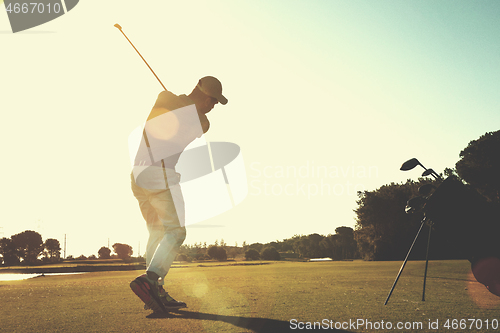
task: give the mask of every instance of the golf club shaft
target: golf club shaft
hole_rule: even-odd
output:
[[[426,171],[428,171],[428,169],[419,162],[417,163]],[[432,171],[432,173],[430,175],[434,177],[436,179],[438,179],[434,173],[436,172]]]
[[[424,219],[422,219],[420,227],[411,246],[403,263],[395,280],[388,296],[384,304],[386,306],[388,302],[402,273],[405,266],[409,258],[409,256],[416,241],[421,231],[424,224],[425,224],[426,219],[424,216]]]
[[[443,180],[439,174],[436,174],[438,173],[434,171],[433,174],[434,176],[435,174],[435,179],[439,180]]]
[[[166,90],[167,90],[161,81],[147,62],[134,45],[122,30],[121,26],[118,24],[113,25],[120,30],[120,31],[132,46],[142,59],[154,75],[159,82],[165,91]]]

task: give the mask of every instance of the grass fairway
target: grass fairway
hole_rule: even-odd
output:
[[[177,268],[172,268],[166,285],[173,297],[187,302],[188,308],[162,316],[153,316],[150,311],[143,310],[143,304],[128,287],[129,283],[142,271],[99,272],[65,276],[49,276],[20,281],[0,282],[1,311],[0,332],[272,332],[280,332],[295,327],[294,332],[317,322],[330,327],[343,327],[346,332],[454,332],[499,331],[491,328],[500,318],[500,298],[491,294],[469,274],[469,264],[465,261],[430,261],[425,302],[421,302],[423,275],[425,262],[415,261],[408,263],[388,304],[383,305],[402,262],[354,262],[277,262],[261,265],[206,265],[190,264]],[[352,326],[358,320],[370,321],[373,326]],[[435,323],[438,319],[438,330],[429,329],[429,322]],[[460,319],[466,319],[466,329],[460,329]],[[397,329],[397,322],[403,323],[407,328]],[[385,329],[389,321],[393,326],[391,330]],[[453,328],[453,319],[457,319],[457,327]],[[450,327],[444,327],[448,318]],[[475,329],[481,323],[482,330]]]

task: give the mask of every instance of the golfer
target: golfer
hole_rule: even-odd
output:
[[[197,85],[189,95],[176,95],[166,90],[160,93],[146,122],[131,176],[133,194],[137,198],[141,212],[146,222],[149,235],[146,251],[146,273],[138,277],[130,283],[131,290],[145,303],[145,309],[151,309],[156,312],[164,312],[168,310],[186,307],[184,302],[177,301],[168,294],[164,288],[165,278],[186,236],[184,203],[179,183],[180,175],[175,168],[180,155],[190,142],[209,130],[209,122],[206,115],[218,103],[225,105],[228,101],[222,94],[222,85],[216,77],[207,76],[200,79]]]

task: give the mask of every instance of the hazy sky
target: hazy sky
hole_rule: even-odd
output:
[[[28,229],[41,232],[43,239],[58,238],[62,245],[67,234],[67,255],[96,254],[100,247],[119,242],[132,245],[135,253],[144,251],[147,239],[146,227],[130,188],[129,133],[144,121],[162,87],[114,25],[118,22],[170,91],[189,94],[199,78],[210,74],[221,79],[229,104],[217,107],[208,115],[212,125],[205,139],[239,144],[245,162],[249,191],[247,198],[234,209],[188,228],[186,245],[223,239],[228,245],[279,240],[298,234],[334,234],[336,226],[355,226],[356,190],[373,190],[385,184],[418,178],[422,170],[398,171],[402,162],[413,157],[440,172],[446,167],[454,167],[463,148],[486,132],[499,130],[500,120],[500,1],[492,1],[229,1],[83,1],[62,17],[24,32],[12,34],[6,12],[0,9],[1,78],[0,83],[1,137],[3,157],[0,220],[0,237],[8,237]]]

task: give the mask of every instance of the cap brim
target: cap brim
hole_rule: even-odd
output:
[[[227,104],[228,100],[222,95],[221,95],[217,97],[216,98],[220,104],[225,105]]]

